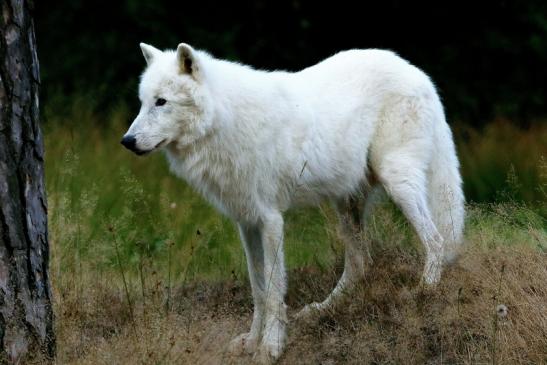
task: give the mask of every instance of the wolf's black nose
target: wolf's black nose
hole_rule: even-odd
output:
[[[123,146],[132,151],[135,151],[136,142],[136,138],[132,135],[127,135],[122,138],[121,143]]]

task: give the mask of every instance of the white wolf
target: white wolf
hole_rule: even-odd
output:
[[[253,353],[258,361],[266,363],[276,360],[285,347],[287,319],[284,299],[287,285],[283,249],[283,212],[296,204],[314,204],[325,199],[332,200],[338,212],[346,249],[344,272],[334,291],[325,301],[305,307],[301,313],[308,314],[313,310],[321,311],[333,305],[352,284],[363,279],[365,255],[355,234],[364,226],[364,219],[371,206],[371,192],[382,187],[399,207],[415,229],[425,248],[424,282],[430,284],[439,281],[443,261],[453,255],[462,238],[464,206],[459,165],[451,132],[445,120],[443,108],[433,84],[425,73],[389,51],[371,49],[344,51],[299,72],[267,72],[215,58],[186,44],[180,44],[176,51],[162,51],[142,43],[141,48],[148,65],[141,79],[139,95],[143,106],[121,142],[139,155],[161,148],[165,151],[171,170],[190,184],[216,207],[237,222],[246,255],[254,302],[254,314],[250,331],[234,339],[231,344],[231,350]]]

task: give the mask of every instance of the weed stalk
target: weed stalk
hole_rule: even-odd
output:
[[[118,242],[116,234],[113,226],[109,226],[109,231],[113,234],[114,245],[116,256],[124,287],[125,293],[127,298],[132,327],[135,336],[135,340],[137,337],[137,333],[133,305],[125,276],[124,270],[121,259],[118,246]]]
[[[497,304],[496,304],[499,299],[501,291],[501,287],[503,279],[505,268],[505,264],[502,264],[498,285],[497,291],[493,299],[494,303],[493,327],[492,342],[492,365],[498,365],[497,358],[497,344],[498,320],[498,315],[496,310]]]
[[[167,276],[167,291],[166,310],[166,314],[168,314],[170,310],[171,296],[171,248],[175,242],[169,241],[167,244],[168,263],[167,268],[168,271]]]

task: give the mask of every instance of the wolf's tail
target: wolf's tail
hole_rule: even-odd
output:
[[[463,243],[464,213],[464,206],[465,200],[462,189],[462,181],[459,169],[459,164],[453,139],[451,130],[444,120],[445,116],[439,101],[439,109],[443,120],[436,123],[437,131],[435,149],[428,173],[429,187],[429,205],[434,222],[439,232],[442,236],[444,240],[444,257],[447,262],[453,261],[457,257],[458,247]]]

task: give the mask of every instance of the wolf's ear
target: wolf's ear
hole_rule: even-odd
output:
[[[144,56],[145,59],[148,65],[150,65],[155,57],[159,54],[161,53],[161,51],[154,47],[144,43],[140,43],[140,47]]]
[[[195,79],[199,79],[200,73],[200,66],[198,56],[195,50],[189,45],[184,43],[180,43],[177,48],[177,59],[179,64],[180,74],[187,74],[191,76]]]

